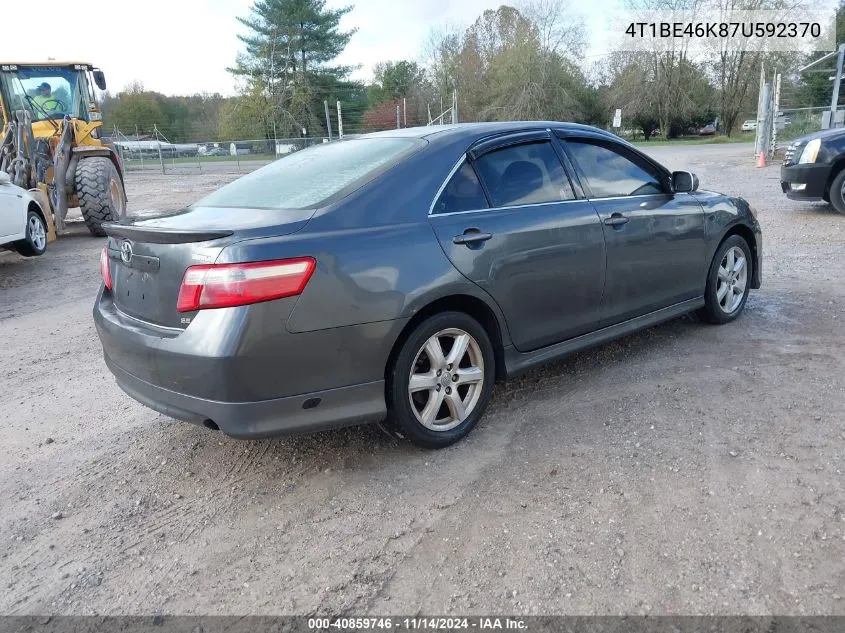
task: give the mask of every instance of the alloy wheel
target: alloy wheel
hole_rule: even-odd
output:
[[[29,238],[34,247],[39,251],[42,251],[46,245],[46,233],[42,222],[37,217],[33,216],[29,218],[28,227]]]
[[[472,335],[459,328],[450,328],[439,331],[429,338],[418,352],[412,365],[408,386],[408,395],[414,415],[423,426],[434,431],[448,431],[459,425],[471,415],[479,401],[484,383],[484,361],[479,344]]]
[[[746,257],[741,248],[734,246],[726,251],[719,266],[716,293],[716,298],[720,308],[725,314],[731,314],[739,308],[745,294],[748,278],[748,266]]]

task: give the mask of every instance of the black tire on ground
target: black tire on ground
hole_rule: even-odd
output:
[[[98,237],[102,237],[106,235],[101,225],[106,222],[119,221],[125,215],[126,200],[123,185],[117,170],[111,160],[104,156],[95,156],[81,159],[78,164],[75,175],[75,188],[78,195],[82,216],[91,234]]]
[[[845,191],[843,191],[843,187],[845,187],[845,169],[842,169],[834,178],[830,185],[829,194],[829,200],[834,209],[840,213],[845,214]]]
[[[433,449],[446,447],[465,437],[482,417],[490,399],[495,378],[495,357],[493,347],[485,329],[473,318],[463,312],[445,312],[433,316],[420,323],[405,340],[388,371],[386,389],[388,416],[382,427],[392,434],[409,440],[420,447]],[[429,390],[424,389],[411,395],[409,390],[412,370],[436,375],[437,370],[424,349],[428,341],[436,334],[441,334],[437,344],[443,353],[443,362],[448,362],[457,337],[463,337],[462,332],[469,335],[467,350],[459,359],[456,366],[449,365],[440,370],[443,376],[431,379],[438,383]],[[432,397],[442,397],[443,402],[434,413],[434,418],[451,418],[453,423],[460,419],[454,416],[455,396],[464,401],[459,406],[469,412],[466,417],[452,428],[442,430],[429,428],[421,422],[422,413]],[[472,373],[476,377],[481,376],[481,383],[463,384],[464,374],[456,382],[448,383],[458,375],[459,370]],[[429,422],[438,426],[437,419]]]
[[[30,208],[27,215],[26,237],[14,243],[13,245],[16,251],[22,256],[27,257],[40,256],[46,251],[47,243],[47,229],[46,224],[41,215]]]
[[[722,242],[717,250],[710,267],[706,283],[705,294],[705,306],[695,313],[704,321],[714,324],[725,324],[737,318],[743,310],[750,290],[752,275],[752,264],[751,251],[746,241],[738,235],[731,235]],[[727,305],[727,300],[723,298],[727,295],[738,297],[740,293],[733,289],[739,288],[742,277],[731,276],[727,266],[722,266],[731,251],[736,256],[736,248],[741,251],[745,260],[744,267],[744,284],[741,289],[741,298],[733,305]],[[718,294],[727,286],[721,298]],[[727,279],[724,272],[728,272]],[[738,258],[734,257],[735,263]]]

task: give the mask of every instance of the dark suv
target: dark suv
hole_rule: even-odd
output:
[[[787,148],[781,170],[781,187],[789,199],[811,201],[826,200],[840,213],[845,213],[845,128],[838,128],[813,133],[794,140]]]

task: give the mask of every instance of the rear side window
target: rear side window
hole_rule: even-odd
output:
[[[655,170],[644,162],[639,164],[632,159],[606,146],[583,141],[567,140],[566,143],[578,167],[585,177],[594,197],[598,198],[636,195],[657,194],[663,192],[659,177]]]
[[[411,152],[420,144],[419,140],[403,138],[372,138],[327,143],[293,153],[234,181],[200,200],[193,206],[267,208],[276,209],[296,209],[317,207],[345,189],[362,185],[374,178],[378,171]]]
[[[447,213],[485,209],[489,206],[483,190],[474,170],[470,164],[465,161],[448,182],[434,207],[434,213]]]
[[[495,207],[502,207],[549,202],[573,199],[574,195],[571,186],[557,155],[549,142],[539,142],[506,147],[486,153],[475,161],[475,165]]]

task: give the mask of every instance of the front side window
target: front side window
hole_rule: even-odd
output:
[[[550,142],[544,141],[506,147],[486,153],[475,161],[475,166],[491,198],[491,202],[494,207],[504,207],[566,200],[574,198],[572,189],[561,163]]]
[[[5,91],[9,96],[13,110],[26,109],[31,113],[32,120],[61,119],[66,115],[79,116],[85,110],[80,108],[81,99],[78,90],[78,71],[58,66],[28,67],[22,66],[15,71],[1,73]]]
[[[376,176],[380,170],[421,145],[419,140],[407,138],[365,138],[323,144],[307,149],[294,152],[228,184],[197,202],[194,206],[284,209],[297,209],[318,207],[343,190],[354,185],[361,186]]]
[[[663,192],[658,174],[646,164],[639,165],[626,156],[603,145],[581,140],[567,140],[566,144],[595,198],[614,197],[636,195],[657,194]]]
[[[449,213],[484,209],[488,207],[487,199],[472,166],[465,161],[449,181],[434,206],[434,213]]]

